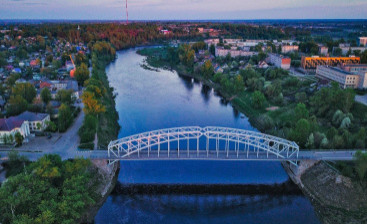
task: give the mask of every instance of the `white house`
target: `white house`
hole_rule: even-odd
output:
[[[9,117],[11,118],[0,119],[0,144],[4,144],[5,140],[5,137],[7,137],[7,141],[11,141],[7,143],[14,143],[15,141],[15,134],[18,132],[26,139],[30,134],[29,124],[28,121],[20,119],[21,118],[15,117]],[[9,137],[10,136],[12,136],[12,141]]]
[[[37,131],[42,131],[46,129],[47,127],[47,122],[51,121],[50,120],[50,116],[49,114],[41,113],[35,113],[27,111],[26,111],[16,117],[22,120],[28,121],[30,131],[34,132]]]

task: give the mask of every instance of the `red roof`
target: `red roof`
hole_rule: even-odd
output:
[[[40,86],[41,89],[47,87],[47,88],[51,88],[52,84],[51,86],[51,83],[47,82],[42,82],[41,81]]]

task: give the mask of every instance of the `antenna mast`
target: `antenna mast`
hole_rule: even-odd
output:
[[[126,0],[126,24],[128,24],[128,1]]]

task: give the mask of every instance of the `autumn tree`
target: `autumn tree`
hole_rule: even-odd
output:
[[[85,91],[82,96],[82,100],[84,105],[83,111],[87,114],[91,114],[95,115],[106,111],[105,107],[97,100],[94,93],[87,91]]]
[[[207,79],[209,79],[213,76],[214,72],[214,69],[210,60],[206,60],[208,61],[205,61],[201,68],[202,75]]]

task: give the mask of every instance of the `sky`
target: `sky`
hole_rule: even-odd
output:
[[[190,20],[227,19],[242,19],[246,20],[257,19],[367,19],[367,0],[128,0],[129,20]],[[77,20],[126,20],[125,0],[0,0],[0,19],[54,19]]]

